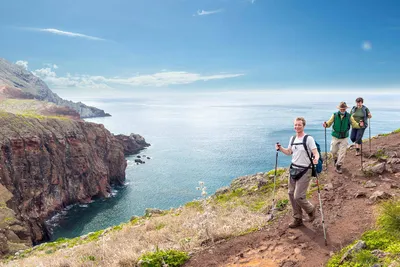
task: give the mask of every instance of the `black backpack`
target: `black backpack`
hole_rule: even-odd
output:
[[[307,154],[311,162],[311,164],[313,168],[313,175],[315,178],[317,173],[318,174],[322,172],[323,168],[323,161],[321,153],[320,145],[315,141],[316,146],[319,154],[319,159],[317,164],[315,166],[313,163],[313,159],[312,161],[313,155],[311,158],[307,144],[307,139],[309,135],[305,135],[303,138],[303,142],[302,143]],[[297,136],[293,136],[291,140],[291,144],[289,145],[293,146],[295,144],[294,141],[296,137]],[[296,143],[296,145],[299,144],[301,143]],[[315,172],[316,170],[316,174]]]

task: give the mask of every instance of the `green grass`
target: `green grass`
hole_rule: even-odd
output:
[[[69,120],[71,120],[70,119],[64,116],[49,115],[49,116],[42,115],[34,111],[26,111],[21,113],[15,114],[18,116],[22,116],[22,117],[38,119],[38,120],[51,119]]]
[[[187,208],[191,208],[196,210],[200,212],[203,212],[204,210],[204,208],[201,202],[202,201],[193,201],[186,203],[184,206]]]
[[[283,200],[279,200],[276,205],[276,208],[279,210],[284,210],[287,206],[289,202],[289,200],[287,199],[281,199]]]
[[[246,191],[242,188],[240,188],[233,191],[225,193],[226,194],[221,194],[215,197],[215,198],[218,203],[235,202],[241,197],[246,194]]]
[[[157,249],[155,252],[150,252],[146,253],[139,257],[139,261],[141,262],[140,266],[145,267],[164,267],[162,266],[175,267],[182,266],[189,258],[188,254],[186,252],[175,250],[165,250],[167,251]]]
[[[384,160],[388,158],[389,157],[384,150],[380,149],[379,150],[378,149],[374,155],[376,158]]]
[[[157,223],[155,227],[157,229],[155,230],[160,230],[166,226],[166,224],[164,223]]]
[[[329,267],[344,266],[346,267],[371,266],[377,262],[383,266],[389,266],[392,261],[396,260],[400,260],[400,200],[392,200],[383,203],[381,206],[381,210],[377,222],[377,228],[364,233],[361,238],[366,244],[366,248],[358,252],[351,254],[341,265],[340,263],[341,259],[345,252],[349,250],[357,241],[338,252],[328,261],[327,266]],[[388,254],[382,258],[378,258],[371,253],[374,250],[379,250]]]
[[[282,174],[286,172],[286,169],[280,168],[278,169],[277,170],[277,177],[282,175]],[[273,175],[275,175],[275,169],[271,170],[267,173],[268,176]]]
[[[266,205],[267,204],[265,200],[258,200],[260,201],[256,201],[250,204],[250,210],[257,212],[258,211],[262,210]]]

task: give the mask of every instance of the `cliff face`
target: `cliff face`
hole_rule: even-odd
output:
[[[14,234],[19,237],[21,243],[29,243],[30,237],[33,242],[46,240],[47,236],[44,224],[46,218],[70,204],[90,201],[93,196],[107,197],[110,192],[110,184],[122,184],[125,179],[126,161],[124,157],[124,150],[123,141],[119,140],[100,124],[64,119],[43,119],[29,118],[8,113],[0,112],[0,119],[0,172],[0,183],[12,196],[9,200],[5,200],[8,209],[12,209],[15,213],[15,220],[26,229]],[[135,143],[135,139],[130,140]],[[26,232],[30,233],[27,237]]]
[[[60,106],[64,106],[74,110],[80,114],[81,118],[98,117],[110,116],[110,114],[106,113],[102,110],[88,106],[80,102],[76,103],[68,100],[64,100],[50,90],[44,81],[32,74],[32,73],[17,65],[9,62],[4,59],[0,58],[0,87],[8,87],[20,89],[23,93],[23,98],[34,98],[43,101],[48,101]]]

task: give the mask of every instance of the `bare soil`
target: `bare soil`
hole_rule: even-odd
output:
[[[305,222],[304,226],[294,229],[288,228],[288,224],[292,221],[291,210],[285,214],[277,218],[263,230],[242,236],[223,241],[208,247],[192,256],[185,266],[203,267],[220,266],[254,266],[282,266],[286,267],[303,266],[311,267],[316,266],[324,266],[333,253],[339,250],[361,236],[363,232],[374,227],[376,219],[376,203],[372,203],[369,198],[373,192],[379,190],[395,195],[399,194],[400,178],[399,174],[385,172],[380,175],[365,176],[361,170],[361,156],[355,156],[355,149],[348,149],[345,163],[343,167],[343,174],[336,173],[331,162],[328,169],[320,178],[320,184],[326,186],[331,183],[332,188],[321,190],[322,207],[327,235],[327,246],[326,246],[322,227],[319,200],[317,190],[312,194],[311,202],[318,207],[317,217],[313,223]],[[379,149],[384,149],[400,155],[400,133],[382,136],[372,139],[370,152],[368,140],[363,146],[363,158],[366,162],[369,157]],[[378,186],[371,188],[366,188],[365,183],[370,180]],[[366,193],[364,195],[356,196],[360,192]]]

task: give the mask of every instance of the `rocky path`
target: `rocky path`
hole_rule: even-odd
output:
[[[185,266],[278,266],[305,266],[309,267],[318,266],[324,266],[332,254],[361,236],[363,232],[373,227],[375,221],[376,199],[374,195],[378,191],[384,192],[393,196],[399,194],[400,160],[397,155],[400,155],[400,133],[378,138],[372,140],[372,155],[381,150],[382,157],[379,164],[375,164],[368,176],[361,172],[361,158],[355,155],[355,150],[348,150],[343,174],[337,174],[334,170],[333,165],[328,165],[328,171],[321,178],[320,183],[324,185],[324,190],[321,191],[328,246],[325,245],[321,221],[321,215],[319,211],[316,220],[296,229],[289,229],[288,225],[292,219],[290,212],[281,217],[274,220],[271,225],[260,231],[219,243],[207,248],[193,256]],[[364,169],[371,169],[372,162],[377,162],[377,158],[370,155],[368,142],[364,147]],[[316,190],[312,197],[312,203],[318,204],[318,195]]]

